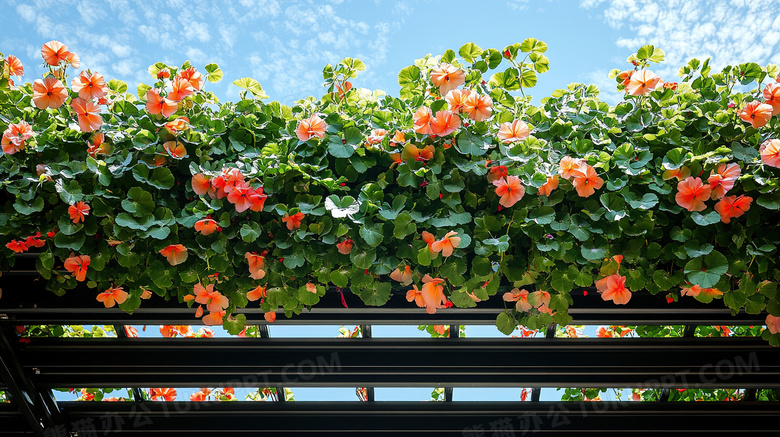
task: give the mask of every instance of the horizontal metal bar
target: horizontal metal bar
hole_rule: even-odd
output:
[[[681,403],[625,402],[384,402],[289,402],[285,403],[251,402],[146,403],[137,406],[121,403],[66,402],[61,405],[70,422],[94,418],[99,433],[113,431],[127,436],[176,431],[189,434],[270,435],[302,435],[331,436],[380,434],[387,435],[459,436],[478,435],[521,435],[525,432],[554,432],[556,436],[610,434],[639,432],[656,434],[663,432],[736,433],[743,434],[775,433],[780,429],[780,403],[760,402],[691,402]],[[114,427],[100,429],[100,417],[114,418],[109,423]],[[506,432],[501,434],[490,432],[498,429]]]
[[[285,386],[358,387],[369,386],[472,387],[577,387],[780,388],[780,348],[772,348],[761,338],[691,338],[557,339],[465,338],[456,340],[423,338],[409,339],[372,338],[356,340],[334,339],[257,338],[165,339],[137,338],[58,339],[33,338],[20,352],[20,361],[26,369],[36,369],[33,381],[42,387],[120,387]]]
[[[3,275],[0,279],[0,287],[5,291],[0,303],[0,324],[201,324],[194,316],[195,310],[181,303],[163,300],[156,296],[146,301],[131,316],[117,308],[105,309],[94,297],[97,292],[82,285],[60,297],[44,289],[44,281]],[[571,292],[574,303],[569,310],[575,324],[658,325],[762,325],[766,315],[755,315],[742,312],[735,316],[720,302],[704,304],[691,298],[682,298],[679,302],[667,303],[663,297],[643,292],[635,292],[627,305],[618,305],[603,301],[595,290],[584,294],[585,289],[578,289]],[[311,311],[306,310],[290,319],[279,317],[274,324],[446,324],[455,325],[494,324],[497,315],[508,306],[502,299],[503,291],[470,309],[452,308],[440,309],[432,315],[406,301],[404,290],[396,290],[389,301],[382,307],[368,307],[355,295],[345,289],[344,297],[349,309],[343,306],[340,293],[334,289],[329,291]],[[257,306],[237,310],[246,315],[249,324],[266,324],[263,311]]]
[[[27,435],[31,436],[34,435],[31,428],[18,408],[12,403],[4,403],[0,402],[0,429],[0,433],[5,436],[6,435],[16,436]]]

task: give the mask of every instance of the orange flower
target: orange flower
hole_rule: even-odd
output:
[[[407,285],[411,284],[412,280],[412,273],[410,265],[406,265],[403,272],[401,272],[400,268],[396,268],[393,272],[390,273],[390,278],[396,281],[401,283],[403,285]]]
[[[78,201],[75,205],[71,205],[68,210],[71,220],[75,223],[84,222],[85,216],[89,215],[90,208],[84,201]]]
[[[529,304],[536,308],[541,312],[552,314],[552,310],[548,307],[551,300],[551,295],[547,291],[538,290],[528,294],[528,300]]]
[[[264,207],[264,203],[268,196],[264,194],[262,186],[255,189],[255,195],[250,198],[254,200],[250,207],[250,210],[256,212],[262,211]]]
[[[174,158],[179,159],[186,157],[187,153],[186,149],[183,144],[177,141],[168,141],[163,144],[163,148],[170,156]]]
[[[433,249],[433,245],[435,241],[435,237],[431,233],[427,231],[423,231],[421,234],[422,240],[428,244],[429,253],[431,259],[434,259],[438,257],[438,252],[434,251]]]
[[[2,145],[3,151],[7,154],[13,154],[24,149],[26,140],[33,136],[32,128],[26,121],[22,120],[16,124],[10,124],[7,129],[3,132],[2,139]]]
[[[681,287],[681,295],[686,296],[697,297],[701,293],[715,297],[723,295],[724,293],[714,288],[703,288],[698,285],[693,285],[689,287]]]
[[[765,322],[768,330],[769,330],[771,334],[777,334],[780,330],[780,317],[777,317],[770,314],[768,314]]]
[[[320,118],[316,115],[313,115],[306,119],[301,120],[296,130],[296,135],[300,141],[307,141],[314,137],[323,138],[325,134],[325,130],[327,129],[327,124]]]
[[[691,172],[687,166],[683,166],[677,169],[667,170],[663,172],[662,177],[665,181],[673,178],[677,178],[678,182],[690,176]]]
[[[228,197],[228,201],[234,204],[238,213],[243,212],[250,208],[257,201],[258,193],[247,184],[243,182],[238,182],[229,192]],[[228,186],[226,186],[224,191],[227,191]]]
[[[176,119],[165,124],[165,128],[172,134],[177,134],[189,128],[189,119],[186,117],[180,117]]]
[[[517,287],[508,292],[503,295],[503,300],[507,302],[517,302],[516,305],[517,310],[524,312],[529,311],[533,307],[528,300],[529,293],[526,289],[519,290]]]
[[[584,171],[582,167],[574,172],[573,173],[574,178],[572,182],[580,197],[588,197],[595,193],[595,189],[600,189],[603,185],[603,181],[597,174],[594,168],[589,165],[585,165]]]
[[[158,401],[162,400],[170,402],[176,400],[177,393],[174,388],[150,388],[150,396],[153,401]]]
[[[555,175],[547,178],[547,182],[539,188],[537,194],[549,197],[549,196],[554,189],[558,188],[559,182],[559,175]]]
[[[443,292],[443,286],[439,285],[445,281],[439,278],[432,278],[426,274],[423,280],[423,286],[421,292],[427,314],[434,314],[438,308],[444,308],[447,301],[446,297]]]
[[[25,242],[23,241],[13,240],[6,244],[6,247],[16,253],[21,253],[25,252],[29,249]]]
[[[380,129],[373,129],[367,139],[367,143],[371,145],[381,143],[387,134],[387,131],[384,129],[378,128]]]
[[[249,264],[249,268],[250,276],[254,279],[262,279],[265,275],[265,271],[262,269],[264,265],[264,256],[260,255],[253,252],[246,252],[245,257]]]
[[[641,70],[632,74],[626,86],[626,90],[629,95],[637,96],[646,95],[655,89],[661,81],[661,78],[650,70]]]
[[[432,145],[428,145],[421,149],[414,145],[410,143],[404,147],[401,156],[406,162],[413,161],[427,161],[433,158],[435,150],[435,147]]]
[[[68,63],[74,68],[76,68],[76,69],[80,67],[80,60],[79,56],[75,53],[73,52],[69,52],[67,56],[66,61]]]
[[[586,164],[581,160],[572,158],[568,156],[564,156],[561,160],[559,164],[559,174],[565,179],[569,180],[574,177],[574,172],[585,168]]]
[[[209,235],[217,231],[219,226],[215,220],[206,218],[207,219],[202,219],[195,222],[194,227],[195,230],[202,233],[202,235]]]
[[[42,49],[42,56],[44,61],[51,66],[58,66],[60,62],[68,60],[68,56],[70,53],[67,46],[60,42],[55,40],[43,44]]]
[[[170,71],[167,67],[159,70],[156,75],[157,79],[165,79],[170,77]]]
[[[201,304],[205,304],[210,312],[217,312],[222,311],[229,306],[229,299],[214,289],[214,284],[210,284],[205,287],[202,284],[196,283],[193,290],[195,298],[195,302]]]
[[[508,208],[512,206],[520,200],[521,200],[525,193],[525,189],[520,180],[517,176],[507,176],[506,178],[502,178],[492,182],[496,187],[495,191],[496,195],[500,197],[499,204]]]
[[[742,120],[751,124],[755,128],[759,128],[767,124],[771,117],[773,112],[773,107],[768,104],[762,103],[758,101],[751,101],[743,108],[739,115]]]
[[[762,161],[766,164],[773,167],[780,168],[780,140],[776,139],[768,139],[761,144],[759,151]]]
[[[45,241],[38,238],[42,236],[40,232],[36,232],[36,234],[27,237],[24,242],[24,245],[28,247],[29,248],[35,247],[40,248],[45,246]]]
[[[706,207],[704,201],[710,197],[711,189],[708,185],[704,185],[700,178],[689,177],[677,184],[678,192],[676,195],[676,201],[681,207],[685,208],[689,211],[703,211]]]
[[[529,135],[529,129],[526,123],[520,120],[513,120],[515,121],[502,123],[499,129],[498,136],[502,143],[507,144],[525,140]]]
[[[274,311],[268,311],[270,312],[266,312],[264,315],[265,320],[269,323],[273,323],[276,320],[277,316],[276,312]]]
[[[350,254],[354,244],[352,239],[347,239],[340,242],[336,245],[339,252],[340,253],[346,255]]]
[[[192,188],[195,193],[201,196],[205,195],[211,187],[211,183],[210,179],[207,179],[203,174],[199,173],[193,176],[191,183]]]
[[[203,324],[210,326],[221,325],[226,314],[226,311],[217,311],[215,312],[211,312],[207,315],[202,318]]]
[[[190,400],[192,402],[198,402],[205,401],[210,394],[211,391],[207,389],[203,388],[202,389],[192,394],[191,393]]]
[[[125,302],[128,297],[128,293],[124,291],[121,286],[116,288],[112,287],[101,293],[97,295],[97,301],[103,302],[106,308],[114,307],[116,303],[121,304]]]
[[[422,105],[413,115],[414,130],[418,133],[431,135],[433,132],[431,127],[431,123],[433,116],[431,109]]]
[[[170,264],[173,266],[177,265],[185,261],[188,257],[187,248],[181,244],[176,244],[174,245],[170,245],[165,248],[160,250],[159,253],[166,257]]]
[[[431,249],[437,253],[441,252],[444,257],[448,257],[452,255],[453,249],[458,247],[462,238],[456,236],[457,232],[453,231],[449,231],[441,240],[436,241],[431,244]]]
[[[108,89],[106,85],[104,77],[98,73],[94,73],[90,74],[88,71],[84,71],[78,76],[73,78],[71,85],[72,90],[78,93],[80,98],[85,100],[94,99],[98,99],[108,94]]]
[[[676,82],[664,82],[663,84],[663,88],[666,89],[676,90],[678,86],[678,83]]]
[[[780,114],[780,83],[768,83],[763,91],[763,93],[766,105],[767,104],[773,107],[772,115]]]
[[[71,106],[77,115],[80,128],[82,132],[91,132],[97,130],[103,124],[103,120],[100,114],[100,109],[98,105],[91,101],[87,101],[81,98],[76,98],[71,101]]]
[[[712,199],[719,199],[723,197],[725,193],[732,189],[735,183],[739,177],[741,172],[739,165],[735,163],[729,164],[720,164],[716,173],[712,174],[708,179],[708,182],[712,191],[711,196]]]
[[[616,304],[625,304],[629,302],[632,294],[625,286],[626,277],[620,275],[616,273],[595,282],[596,288],[601,295],[603,300],[606,301],[612,300]]]
[[[347,81],[343,83],[343,88],[341,84],[337,83],[336,86],[338,94],[340,98],[343,98],[344,94],[350,90],[351,90],[353,86],[351,82]]]
[[[430,121],[430,128],[433,135],[441,136],[445,136],[457,131],[461,124],[460,118],[456,113],[449,111],[438,111],[435,118]]]
[[[407,291],[406,298],[408,302],[414,301],[419,308],[425,307],[425,301],[422,294],[422,291],[417,288],[417,285],[413,285],[413,288]]]
[[[6,71],[9,76],[24,76],[24,68],[22,63],[16,56],[12,55],[8,55],[5,61],[5,65]]]
[[[281,219],[287,226],[288,230],[292,230],[297,229],[301,226],[301,221],[305,216],[303,213],[299,212],[291,216],[287,214]]]
[[[102,132],[95,132],[87,143],[87,150],[88,154],[94,158],[99,154],[110,154],[110,149],[109,144],[105,142],[105,138]]]
[[[720,214],[722,222],[729,223],[731,218],[739,217],[749,210],[753,198],[740,195],[739,197],[735,196],[724,196],[714,207],[715,211]]]
[[[178,104],[170,99],[162,98],[156,89],[149,89],[146,94],[146,108],[149,113],[154,115],[161,114],[167,118],[176,112],[178,108]]]
[[[463,70],[446,63],[440,65],[432,68],[431,73],[431,80],[434,85],[438,87],[441,95],[443,96],[447,95],[450,91],[465,83],[465,74]]]
[[[445,94],[445,99],[449,106],[449,109],[455,113],[459,113],[462,112],[464,102],[471,93],[472,92],[468,90],[454,89]]]
[[[491,168],[488,173],[487,178],[488,182],[492,183],[495,181],[508,176],[508,170],[506,166],[498,165],[500,166],[495,166]]]
[[[202,75],[193,67],[188,68],[178,73],[180,76],[188,81],[191,85],[194,91],[200,91],[202,87],[203,83]]]
[[[64,268],[68,271],[75,277],[77,281],[81,282],[85,280],[86,275],[88,267],[90,263],[91,259],[88,255],[72,255],[64,261]]]
[[[247,299],[250,301],[256,301],[262,298],[268,297],[267,296],[267,292],[266,288],[267,287],[259,286],[254,289],[248,292],[247,293]]]
[[[47,76],[44,80],[36,79],[33,84],[33,102],[36,107],[40,109],[50,108],[55,109],[59,108],[64,103],[68,96],[67,88],[54,76]]]
[[[623,85],[628,85],[631,77],[635,71],[633,70],[627,70],[622,72],[616,77],[623,82],[620,83]]]
[[[486,95],[480,95],[477,93],[472,93],[465,99],[462,111],[468,114],[469,118],[476,121],[484,121],[491,117],[493,103],[491,98]]]
[[[396,131],[393,137],[390,141],[390,145],[393,147],[397,146],[396,142],[397,143],[403,143],[406,141],[404,132],[400,131]]]
[[[188,80],[183,77],[177,75],[172,82],[172,91],[167,94],[167,98],[171,100],[176,102],[180,101],[186,97],[192,95],[195,91],[194,87]]]

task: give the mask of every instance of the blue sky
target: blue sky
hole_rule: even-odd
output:
[[[206,86],[222,100],[238,100],[238,89],[229,83],[246,75],[258,80],[272,99],[288,104],[310,95],[322,95],[322,68],[347,56],[363,59],[368,68],[353,85],[398,94],[397,71],[429,53],[437,56],[450,47],[456,51],[465,42],[498,49],[531,36],[547,42],[551,71],[542,75],[532,94],[535,101],[572,82],[594,83],[602,89],[602,99],[614,103],[621,99],[607,73],[611,68],[626,68],[625,58],[644,44],[655,44],[667,52],[667,61],[655,70],[667,81],[675,81],[677,68],[692,57],[712,57],[714,66],[750,61],[780,64],[780,2],[764,1],[507,0],[477,1],[399,0],[323,0],[301,1],[263,0],[143,0],[1,0],[4,4],[4,31],[0,37],[0,52],[17,55],[26,66],[26,82],[42,75],[40,45],[52,39],[59,40],[81,56],[82,66],[128,82],[132,91],[138,83],[152,81],[146,70],[151,63],[162,61],[178,65],[188,59],[200,69],[209,62],[217,62],[225,73],[225,81]]]

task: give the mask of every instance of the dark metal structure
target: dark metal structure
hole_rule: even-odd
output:
[[[552,328],[542,338],[458,338],[458,325],[492,324],[504,305],[499,295],[473,309],[448,308],[430,316],[398,294],[383,308],[367,307],[345,290],[346,309],[337,290],[331,290],[317,307],[289,320],[279,316],[276,324],[362,324],[363,339],[272,339],[264,329],[260,338],[161,339],[141,338],[19,338],[13,326],[31,324],[103,324],[121,326],[125,324],[194,324],[194,311],[176,303],[148,300],[131,316],[117,309],[106,310],[94,298],[94,290],[74,290],[59,298],[43,289],[32,275],[18,273],[0,278],[4,293],[0,303],[0,389],[8,394],[12,403],[0,403],[0,435],[72,436],[111,435],[230,435],[341,436],[347,435],[508,436],[542,432],[565,436],[623,433],[699,432],[718,433],[777,433],[780,429],[780,402],[756,401],[756,389],[780,388],[780,350],[754,338],[693,338],[696,325],[761,325],[766,315],[732,314],[718,304],[705,305],[691,299],[667,305],[660,297],[636,293],[625,307],[602,301],[596,293],[574,292],[573,324],[687,325],[686,336],[678,338],[556,339]],[[281,394],[284,386],[333,387],[367,387],[367,402],[151,402],[138,399],[141,387],[204,387],[276,387]],[[660,402],[539,402],[541,387],[665,388]],[[134,402],[56,402],[50,389],[71,387],[124,387],[136,389]],[[454,400],[452,387],[535,387],[530,402],[479,402]],[[371,338],[371,324],[451,324],[450,338],[428,339]],[[413,387],[445,387],[445,402],[375,402],[373,387]],[[671,390],[682,388],[747,388],[745,400],[734,402],[667,402]],[[261,311],[245,309],[249,324],[265,324]]]

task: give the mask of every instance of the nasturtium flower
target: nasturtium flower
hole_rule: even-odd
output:
[[[661,81],[661,78],[650,70],[641,70],[632,74],[628,80],[628,84],[626,86],[626,90],[629,95],[638,96],[645,95],[656,89]]]
[[[228,201],[236,206],[236,211],[240,213],[245,211],[251,207],[257,200],[258,195],[257,192],[244,182],[240,182],[233,187],[228,194]]]
[[[150,388],[150,396],[153,401],[168,401],[170,402],[176,400],[177,393],[174,388]]]
[[[413,115],[414,131],[418,133],[432,135],[431,122],[433,118],[432,112],[430,108],[425,106],[421,106]]]
[[[17,123],[9,125],[2,135],[2,142],[1,142],[3,150],[6,154],[13,154],[24,149],[26,140],[33,136],[32,128],[26,121],[22,120]]]
[[[505,178],[501,178],[493,182],[496,187],[495,191],[496,195],[500,197],[499,204],[508,208],[512,206],[520,200],[521,200],[525,193],[525,188],[517,176],[508,176]]]
[[[662,176],[663,180],[668,180],[676,177],[678,181],[682,181],[691,175],[690,169],[686,166],[681,167],[676,169],[667,170],[663,172]]]
[[[312,115],[308,118],[300,121],[296,130],[296,135],[300,141],[307,141],[314,137],[323,138],[328,125],[317,115]]]
[[[780,333],[780,317],[778,317],[768,314],[765,322],[768,330],[771,334],[775,334]]]
[[[627,70],[618,74],[617,78],[620,80],[622,85],[628,85],[630,80],[632,76],[635,72],[635,70]]]
[[[390,278],[406,286],[412,283],[412,274],[411,267],[407,264],[402,272],[400,268],[396,268],[393,272],[390,273]]]
[[[297,229],[301,226],[302,219],[306,216],[301,212],[292,215],[286,214],[282,219],[282,220],[290,231]]]
[[[722,296],[724,293],[715,288],[703,288],[697,284],[695,284],[688,287],[681,287],[681,295],[686,296],[697,297],[701,293],[714,297]]]
[[[768,139],[762,143],[759,149],[759,153],[763,162],[767,165],[778,168],[780,168],[780,139]]]
[[[633,294],[625,286],[626,279],[627,278],[616,273],[601,279],[595,282],[596,287],[601,296],[604,301],[612,300],[616,304],[627,304]]]
[[[486,120],[492,116],[493,106],[492,99],[487,95],[481,95],[477,93],[471,93],[465,100],[462,108],[462,112],[467,114],[473,121],[482,121]]]
[[[11,241],[7,243],[6,242],[6,247],[16,253],[23,253],[30,249],[28,247],[24,241],[14,240]]]
[[[173,101],[178,102],[187,97],[193,94],[195,90],[192,84],[188,80],[181,76],[176,75],[172,81],[172,91],[167,94],[167,98]]]
[[[103,119],[100,115],[100,109],[98,105],[91,101],[85,100],[79,97],[72,100],[71,105],[72,109],[77,113],[79,126],[82,132],[92,132],[100,128],[103,123]]]
[[[411,161],[421,161],[425,162],[433,158],[435,151],[435,147],[432,145],[428,145],[423,148],[419,148],[413,144],[409,143],[410,144],[405,145],[401,155],[402,159],[408,162]]]
[[[272,323],[276,320],[277,316],[276,312],[274,311],[264,312],[264,318],[268,323]]]
[[[264,194],[263,188],[262,186],[255,189],[255,196],[252,196],[253,202],[250,207],[250,211],[259,212],[263,210],[265,201],[268,197],[268,195]]]
[[[462,112],[464,103],[467,97],[471,94],[470,90],[453,89],[445,95],[445,100],[448,104],[451,112],[458,113]]]
[[[36,234],[27,237],[24,241],[24,245],[28,247],[29,248],[35,247],[40,248],[45,246],[45,241],[38,238],[42,236],[40,232],[36,232]]]
[[[85,100],[98,99],[108,94],[108,88],[102,75],[98,73],[90,73],[84,70],[81,74],[73,78],[71,82],[72,91],[77,92],[80,98]]]
[[[110,149],[109,144],[105,140],[105,135],[101,132],[95,132],[90,138],[87,143],[87,153],[94,158],[99,154],[110,154]]]
[[[245,178],[241,171],[237,168],[231,167],[225,167],[222,171],[220,177],[214,179],[212,182],[215,187],[222,188],[225,193],[230,193],[236,186],[245,186]]]
[[[390,147],[395,147],[399,144],[401,144],[405,142],[406,141],[404,132],[402,131],[396,131],[393,136],[389,143]]]
[[[508,176],[508,168],[502,165],[498,165],[490,168],[488,172],[487,177],[488,182],[492,183],[495,181]]]
[[[675,198],[678,205],[690,211],[702,211],[707,208],[703,202],[710,198],[711,192],[710,186],[703,184],[700,178],[689,177],[677,184],[678,191]]]
[[[712,191],[711,196],[712,199],[722,199],[726,192],[732,189],[735,183],[740,176],[741,170],[738,164],[734,163],[728,164],[720,164],[717,171],[708,178],[708,182]]]
[[[502,143],[507,144],[525,140],[529,135],[529,129],[526,123],[520,120],[513,120],[515,121],[502,123],[499,128],[498,136]]]
[[[191,185],[194,192],[200,196],[206,195],[211,187],[211,181],[202,174],[197,172],[192,178]]]
[[[189,128],[189,119],[186,117],[178,117],[176,119],[166,123],[165,127],[170,133],[175,135]]]
[[[739,217],[749,210],[752,199],[751,197],[742,195],[738,196],[724,196],[714,207],[715,211],[720,215],[723,223],[730,223],[731,218]]]
[[[196,283],[193,290],[196,303],[203,304],[207,306],[208,311],[213,312],[217,312],[226,309],[229,305],[229,299],[214,289],[214,284],[208,284],[205,288],[201,283]]]
[[[554,189],[558,188],[559,184],[559,175],[554,175],[547,178],[547,182],[538,189],[537,194],[549,197],[551,193]]]
[[[55,40],[43,44],[42,49],[42,59],[48,64],[52,66],[58,66],[61,61],[67,61],[70,53],[67,46],[60,42]]]
[[[219,227],[217,222],[215,220],[208,218],[202,219],[195,222],[194,227],[195,231],[199,232],[203,235],[209,235],[217,231]]]
[[[246,252],[244,257],[248,260],[250,276],[254,279],[262,279],[266,274],[263,269],[264,263],[264,258],[263,256],[253,252]]]
[[[385,129],[377,128],[371,131],[367,139],[367,147],[373,147],[374,145],[381,144],[387,134],[387,132]]]
[[[267,297],[267,291],[266,287],[262,286],[259,286],[254,289],[249,291],[246,296],[249,301],[256,301],[261,299]]]
[[[768,83],[763,91],[763,96],[765,100],[765,104],[772,106],[772,115],[776,115],[780,114],[780,83],[774,82],[776,83]]]
[[[187,156],[187,151],[185,147],[181,142],[175,141],[168,141],[163,143],[163,147],[164,151],[168,153],[172,157],[178,159],[183,158]]]
[[[9,55],[5,60],[5,66],[6,72],[8,76],[24,76],[24,67],[22,63],[19,58],[13,55]]]
[[[159,93],[156,89],[149,89],[146,94],[146,108],[149,113],[154,115],[161,114],[167,118],[176,112],[178,108],[178,103],[170,99],[161,97]]]
[[[203,324],[210,326],[221,325],[226,314],[226,311],[214,311],[216,312],[211,312],[207,315],[202,318]]]
[[[529,293],[528,290],[515,288],[508,292],[503,295],[503,300],[507,302],[516,302],[516,307],[518,311],[525,312],[530,311],[533,307],[528,300]]]
[[[431,69],[431,80],[434,85],[438,87],[441,95],[445,96],[452,90],[465,83],[465,74],[463,70],[447,63],[443,63]]]
[[[350,254],[354,244],[353,240],[349,239],[346,239],[336,244],[339,253],[346,255]]]
[[[597,174],[594,168],[588,164],[583,167],[581,167],[573,172],[573,178],[572,183],[580,197],[588,197],[594,194],[596,189],[600,189],[603,185],[603,181]]]
[[[202,87],[203,83],[202,75],[194,67],[190,67],[179,72],[179,75],[190,83],[194,91],[200,91]]]
[[[36,79],[33,84],[33,103],[37,108],[42,109],[48,108],[57,109],[64,103],[68,96],[68,91],[60,80],[53,76],[47,76],[44,80]]]
[[[760,128],[767,124],[771,117],[773,112],[773,106],[755,100],[748,103],[742,110],[739,115],[742,120],[751,124],[755,128]]]
[[[458,247],[462,238],[457,237],[457,232],[453,231],[449,231],[441,240],[434,241],[431,245],[432,250],[437,253],[441,252],[444,257],[448,257],[452,255],[453,249]]]
[[[84,222],[85,216],[89,215],[90,207],[84,201],[80,201],[75,204],[70,206],[68,210],[69,215],[74,224],[75,223]]]
[[[156,75],[157,79],[165,79],[170,78],[171,73],[169,69],[167,67],[159,70]]]
[[[457,131],[461,124],[460,117],[454,112],[448,110],[446,111],[438,111],[435,118],[432,119],[430,123],[430,128],[433,135],[440,136],[445,136]]]
[[[177,265],[183,262],[187,259],[188,255],[187,249],[184,245],[180,244],[176,244],[174,245],[170,245],[165,248],[160,250],[159,253],[166,257],[169,263],[173,266]]]
[[[85,280],[88,267],[91,261],[90,256],[86,255],[72,255],[64,261],[64,268],[68,271],[75,277],[77,281],[81,282]]]
[[[549,292],[541,290],[537,290],[528,294],[528,303],[534,308],[544,313],[552,314],[553,311],[549,308],[549,305],[551,300],[551,296]]]
[[[571,180],[574,176],[574,172],[585,168],[586,165],[582,160],[569,157],[570,156],[564,156],[561,160],[559,164],[559,173],[564,179]]]
[[[424,284],[421,290],[422,297],[427,314],[434,314],[437,309],[444,308],[447,301],[443,291],[443,286],[439,284],[444,283],[444,279],[438,278],[432,278],[428,275],[425,275],[422,280]]]
[[[115,306],[116,303],[121,304],[125,302],[128,297],[128,293],[121,287],[112,287],[97,295],[96,300],[104,304],[105,308],[109,308]]]

